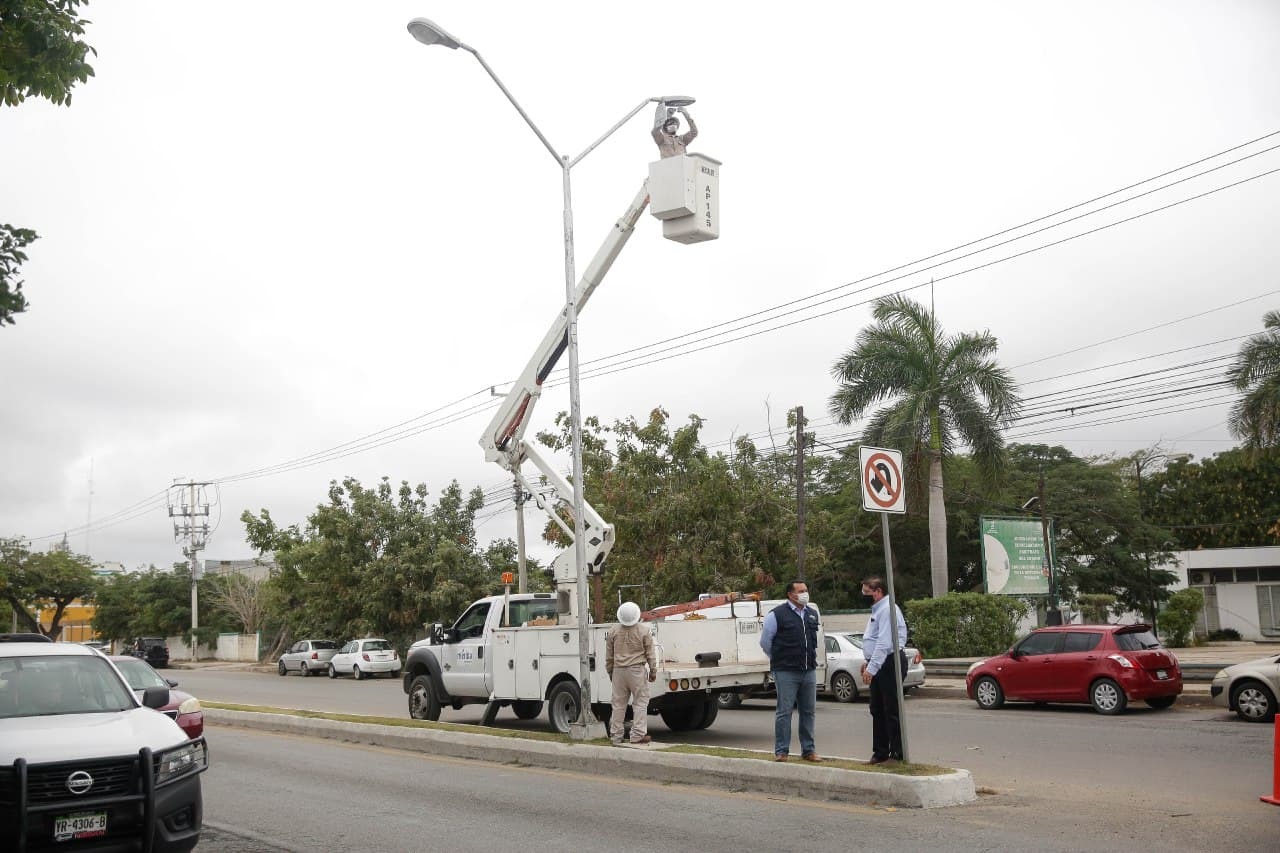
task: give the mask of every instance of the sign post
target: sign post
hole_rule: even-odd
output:
[[[903,687],[904,676],[897,630],[897,607],[893,575],[888,514],[905,514],[905,494],[901,451],[864,446],[859,446],[859,466],[864,510],[880,513],[886,578],[891,641],[891,656],[894,666],[902,748],[902,761],[909,762],[908,735]]]

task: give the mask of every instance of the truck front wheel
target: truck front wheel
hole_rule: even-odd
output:
[[[430,679],[429,675],[419,675],[412,680],[408,700],[410,715],[412,719],[432,721],[437,721],[441,713],[441,706]]]
[[[547,699],[548,719],[552,729],[562,734],[567,734],[572,723],[578,719],[581,700],[580,691],[575,682],[567,680],[558,683],[551,688]]]

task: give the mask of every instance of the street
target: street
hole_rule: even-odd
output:
[[[1100,717],[1086,707],[1012,705],[998,712],[982,712],[967,700],[912,698],[907,701],[910,749],[916,761],[970,769],[982,794],[979,803],[935,814],[911,812],[912,829],[943,819],[948,832],[967,821],[1024,825],[1025,837],[973,843],[981,846],[1046,847],[1037,835],[1051,818],[1059,823],[1056,837],[1071,840],[1070,849],[1084,849],[1075,834],[1085,827],[1113,845],[1127,840],[1179,849],[1206,849],[1229,842],[1240,849],[1265,849],[1280,829],[1280,811],[1258,802],[1257,796],[1270,790],[1272,727],[1246,724],[1218,708],[1188,707],[1155,712],[1140,705],[1119,718]],[[319,778],[328,792],[336,781],[333,768],[309,770],[302,762],[335,746],[214,726],[208,731],[215,763],[207,777],[206,816],[212,825],[278,837],[282,814],[312,813],[316,822],[338,821],[334,813],[379,827],[397,825],[399,811],[381,805],[400,782],[375,770],[352,778],[342,797],[364,796],[364,808],[316,807],[307,796],[328,796],[309,787]],[[208,670],[175,672],[185,689],[207,700],[406,718],[406,701],[398,680],[353,681]],[[676,734],[652,717],[651,730],[657,740],[760,749],[771,748],[772,705],[750,700],[741,709],[722,712],[710,730]],[[819,751],[829,755],[865,757],[871,734],[866,704],[842,705],[826,699],[819,701],[817,720]],[[446,761],[450,786],[480,771],[475,763]],[[460,711],[445,709],[442,721],[478,723],[483,707],[470,706]],[[514,729],[545,730],[545,718],[522,723],[504,709],[497,724]],[[422,776],[421,756],[403,756],[405,778]],[[820,826],[841,807],[805,804],[823,817],[809,822]],[[910,835],[894,829],[892,849],[913,849]],[[664,815],[689,813],[689,806],[653,805]],[[243,804],[238,800],[247,785],[265,785]],[[383,837],[374,849],[397,849],[394,834]],[[247,823],[227,823],[224,815],[257,816]],[[356,773],[360,760],[343,758],[344,772]],[[510,820],[485,832],[502,833],[519,824]],[[706,814],[725,812],[720,803],[706,806]],[[242,747],[255,737],[272,746]],[[573,782],[613,788],[620,782]],[[330,828],[328,845],[345,830]],[[627,850],[625,835],[609,844]],[[370,766],[379,767],[393,759],[378,757]],[[476,795],[462,789],[456,795],[466,800]],[[267,782],[281,775],[295,781]],[[474,781],[484,791],[491,781]],[[567,774],[547,773],[559,781]]]

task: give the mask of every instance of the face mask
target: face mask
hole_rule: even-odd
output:
[[[803,607],[809,603],[809,592],[801,592],[796,594],[796,600],[797,604]]]

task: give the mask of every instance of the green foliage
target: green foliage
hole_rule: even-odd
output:
[[[903,609],[913,640],[926,657],[941,658],[984,656],[999,654],[1009,648],[1017,638],[1018,624],[1029,612],[1028,604],[1015,598],[979,593],[951,593],[940,598],[920,599],[906,602]]]
[[[861,330],[853,347],[834,364],[831,371],[839,386],[828,402],[831,414],[839,423],[850,424],[876,405],[887,404],[873,415],[862,432],[861,443],[902,450],[914,491],[908,495],[909,507],[927,496],[931,544],[930,561],[932,594],[942,596],[950,587],[942,461],[960,445],[970,446],[979,474],[989,482],[997,481],[1005,463],[1002,432],[1021,408],[1012,376],[994,360],[998,342],[990,333],[947,335],[930,310],[899,294],[878,299],[872,310],[876,323]],[[923,488],[928,481],[937,488]]]
[[[1244,441],[1247,448],[1254,450],[1265,447],[1280,448],[1280,311],[1272,310],[1263,315],[1264,333],[1252,337],[1243,343],[1236,360],[1227,372],[1227,378],[1243,396],[1232,408],[1228,423],[1233,434]]]
[[[1280,544],[1280,447],[1255,450],[1233,449],[1196,462],[1176,461],[1164,470],[1143,480],[1143,502],[1148,519],[1169,529],[1171,539],[1181,549],[1264,546]]]
[[[1081,610],[1084,622],[1091,624],[1105,624],[1109,622],[1111,610],[1116,601],[1116,596],[1102,593],[1087,593],[1077,596],[1077,603]]]
[[[305,532],[296,526],[280,528],[265,509],[256,517],[247,511],[242,514],[250,543],[262,553],[272,552],[279,571],[267,583],[269,622],[281,637],[324,636],[340,639],[370,635],[383,636],[402,648],[422,634],[424,622],[450,622],[474,599],[492,590],[494,577],[475,543],[474,518],[485,501],[479,488],[465,496],[456,482],[447,487],[434,505],[428,502],[425,484],[414,487],[403,481],[397,489],[384,477],[375,488],[366,488],[353,478],[330,483],[328,503],[319,505],[307,520]],[[497,549],[492,558],[500,559],[504,549]]]
[[[1236,629],[1227,628],[1213,631],[1208,633],[1206,639],[1211,642],[1230,641],[1241,641],[1241,634]]]
[[[20,539],[0,539],[0,597],[8,603],[26,630],[44,633],[56,640],[61,632],[61,620],[67,606],[78,599],[85,602],[92,602],[98,586],[89,557],[62,552],[33,553],[26,548],[25,541]],[[31,613],[38,610],[47,612],[51,610],[49,628],[45,629]]]
[[[615,525],[617,542],[606,564],[604,599],[614,601],[618,584],[643,584],[650,605],[690,600],[702,592],[763,591],[770,596],[778,595],[795,572],[795,498],[790,479],[794,470],[761,455],[752,442],[739,438],[730,455],[710,453],[700,440],[702,419],[693,414],[685,425],[671,430],[668,413],[656,407],[643,424],[632,417],[603,428],[594,417],[584,422],[583,447],[586,498],[603,517]],[[807,530],[812,538],[806,552],[807,574],[815,579],[815,595],[823,595],[817,580],[827,571],[824,519],[820,513],[811,518]],[[562,412],[557,418],[558,433],[539,433],[540,442],[556,450],[569,445],[568,419]],[[548,543],[569,545],[559,528],[549,522],[543,534]]]
[[[57,105],[70,104],[74,84],[85,82],[95,73],[87,61],[89,54],[97,52],[79,37],[84,35],[86,21],[79,17],[79,8],[85,0],[0,0],[0,101],[6,106],[16,106],[31,96],[44,98]]]
[[[170,570],[159,570],[154,565],[145,571],[124,573],[109,576],[101,582],[97,597],[93,626],[96,633],[105,639],[127,641],[139,636],[190,636],[191,614],[191,578],[189,564],[176,562]],[[218,579],[206,577],[198,582],[199,620],[197,639],[199,645],[212,648],[216,644],[218,633],[239,631],[241,626],[217,605],[214,587]]]
[[[1160,617],[1160,627],[1167,637],[1167,645],[1174,647],[1185,647],[1191,645],[1192,633],[1198,615],[1204,604],[1204,597],[1200,590],[1192,588],[1180,590],[1172,595]]]
[[[0,224],[0,326],[7,324],[14,324],[13,316],[27,310],[28,304],[22,292],[23,281],[17,278],[20,266],[28,259],[23,249],[39,237],[34,231],[5,224]]]

